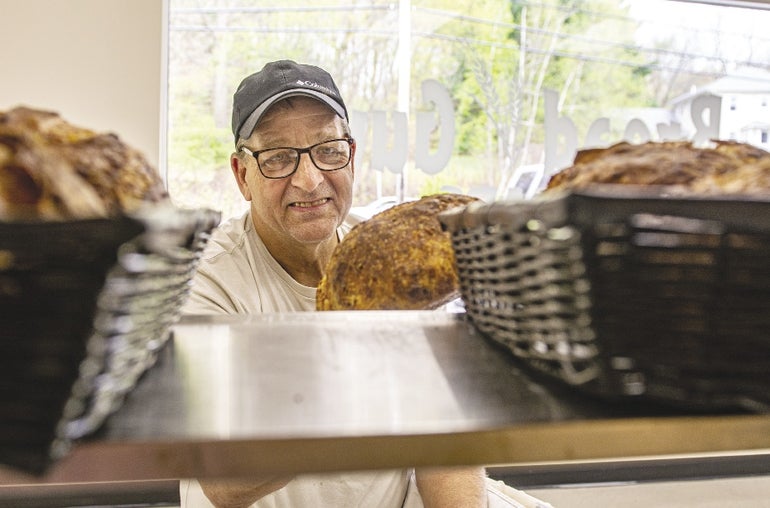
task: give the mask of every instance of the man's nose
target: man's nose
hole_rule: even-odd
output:
[[[320,185],[324,178],[322,171],[317,168],[311,159],[309,153],[301,153],[298,163],[298,167],[296,171],[291,177],[291,184],[308,192],[313,190]]]

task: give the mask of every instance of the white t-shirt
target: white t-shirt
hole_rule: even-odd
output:
[[[199,262],[189,298],[183,310],[184,314],[250,314],[315,310],[316,288],[305,286],[294,280],[272,256],[255,230],[248,211],[241,217],[228,220],[215,229]],[[346,222],[337,230],[340,238],[349,231],[352,225]]]
[[[302,285],[292,278],[270,254],[254,229],[249,212],[241,217],[227,221],[214,231],[200,260],[188,300],[184,309],[184,314],[207,314],[266,313],[315,310],[316,288]],[[360,507],[365,508],[401,508],[406,496],[410,470],[387,470],[385,471],[299,476],[283,488],[261,499],[251,506],[258,508],[299,507],[328,508]],[[212,507],[196,480],[181,480],[180,485],[181,507],[186,508]],[[353,224],[346,223],[337,231],[340,237],[349,231]]]

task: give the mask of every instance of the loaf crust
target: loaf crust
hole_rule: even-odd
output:
[[[707,147],[696,147],[688,141],[671,141],[634,144],[623,142],[607,148],[583,150],[576,155],[573,165],[553,175],[547,184],[546,191],[582,188],[594,184],[610,184],[667,186],[677,191],[709,195],[734,193],[745,194],[767,193],[770,188],[770,153],[751,145],[732,141],[716,141]]]
[[[357,225],[346,235],[333,254],[318,288],[317,310],[408,310],[435,309],[459,296],[459,283],[449,234],[442,230],[436,215],[451,208],[467,205],[477,198],[456,194],[438,194],[394,206]]]
[[[18,107],[0,114],[0,220],[62,220],[84,218],[111,217],[136,210],[144,203],[166,200],[168,196],[162,178],[140,152],[124,143],[116,134],[100,133],[68,123],[58,113],[25,107]]]

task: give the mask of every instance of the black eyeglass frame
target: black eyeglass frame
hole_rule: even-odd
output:
[[[266,179],[283,179],[292,176],[297,170],[299,166],[299,162],[302,154],[306,153],[315,167],[320,171],[329,172],[340,170],[349,165],[352,159],[352,146],[355,141],[352,137],[345,137],[326,140],[304,148],[288,147],[273,147],[261,150],[253,151],[245,146],[241,146],[240,150],[254,157],[255,161],[260,172]],[[274,150],[293,150],[297,152],[297,156],[294,167],[290,172],[282,176],[269,176],[265,174],[259,162],[258,156],[263,153]],[[335,141],[346,141],[348,144],[348,154],[347,161],[342,165],[336,168],[325,169],[320,167],[314,159],[311,151],[318,146]]]

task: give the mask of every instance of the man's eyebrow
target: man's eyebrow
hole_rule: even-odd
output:
[[[259,137],[258,142],[264,148],[259,148],[261,149],[277,147],[291,147],[302,148],[302,147],[294,145],[285,141],[285,138],[278,137],[266,138]],[[316,141],[307,146],[317,143],[333,139],[339,139],[348,137],[348,134],[335,130],[331,131],[319,131]]]

